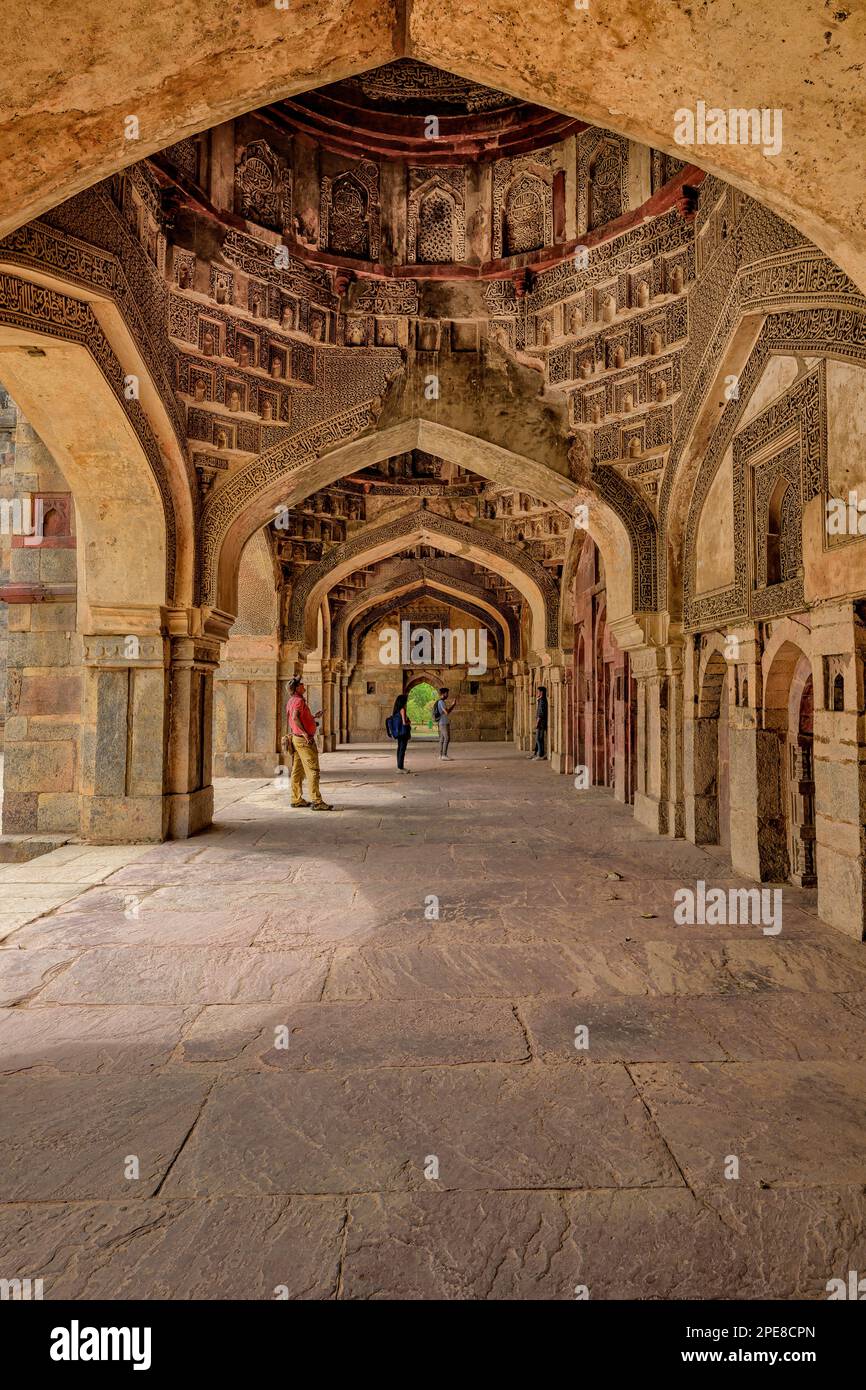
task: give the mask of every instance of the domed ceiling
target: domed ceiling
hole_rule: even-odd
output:
[[[583,123],[412,60],[404,59],[283,102],[269,109],[275,120],[312,137],[332,152],[377,157],[407,158],[420,165],[459,162],[468,158],[487,159],[539,149],[585,127]]]

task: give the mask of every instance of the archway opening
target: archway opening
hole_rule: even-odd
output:
[[[438,733],[437,724],[433,717],[434,706],[439,697],[437,688],[425,679],[421,678],[411,681],[407,687],[408,698],[407,703],[407,710],[411,723],[414,738],[436,739]]]

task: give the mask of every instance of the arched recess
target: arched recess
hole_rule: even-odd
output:
[[[414,418],[365,435],[322,455],[288,468],[282,458],[266,455],[250,464],[207,505],[202,521],[203,569],[203,599],[229,613],[235,612],[235,587],[239,555],[250,534],[273,518],[275,506],[292,506],[313,492],[351,473],[416,449],[454,463],[504,487],[518,488],[565,511],[572,519],[577,502],[587,503],[587,530],[603,555],[609,576],[608,603],[612,621],[628,617],[634,609],[634,568],[630,531],[609,501],[579,487],[552,468],[474,436],[429,420]]]
[[[534,648],[539,654],[557,645],[559,631],[559,597],[557,589],[547,572],[521,550],[477,529],[438,515],[423,507],[394,519],[386,526],[366,526],[349,540],[331,550],[316,564],[309,567],[295,586],[291,597],[287,627],[287,639],[308,648],[315,643],[314,621],[324,597],[343,577],[359,568],[398,553],[415,544],[431,544],[448,553],[464,557],[505,577],[526,599],[532,615],[532,639]]]
[[[866,301],[850,303],[851,286],[830,261],[823,262],[814,276],[814,252],[804,247],[802,276],[816,279],[816,292],[805,301],[793,295],[762,295],[751,292],[748,312],[736,312],[737,296],[751,266],[739,271],[730,290],[730,312],[722,312],[706,353],[684,401],[659,492],[659,527],[666,540],[659,577],[659,602],[677,619],[683,612],[686,541],[695,524],[704,499],[727,448],[748,411],[751,400],[773,358],[799,352],[859,363],[866,316]],[[789,253],[791,279],[795,279],[797,252]],[[847,286],[849,301],[843,312],[839,305]]]
[[[342,607],[332,625],[330,653],[332,659],[347,659],[349,650],[348,634],[354,623],[370,607],[424,587],[430,595],[453,597],[457,605],[464,601],[471,602],[476,609],[494,622],[502,636],[502,649],[505,660],[515,659],[519,651],[519,627],[514,613],[502,609],[481,585],[474,585],[465,579],[438,572],[427,562],[421,562],[420,571],[413,566],[414,572],[398,573],[384,582],[364,591]]]
[[[366,634],[390,613],[397,612],[422,598],[442,598],[445,591],[423,580],[405,592],[373,603],[354,618],[347,633],[346,657],[351,663],[357,660],[359,647]],[[498,665],[507,659],[508,629],[501,618],[478,606],[458,593],[449,596],[450,600],[449,606],[489,628],[496,644],[496,659]]]
[[[70,266],[68,238],[47,227],[24,229],[0,247],[0,323],[5,343],[23,342],[23,335],[37,335],[50,341],[83,345],[97,367],[109,392],[95,394],[84,381],[67,380],[70,408],[82,415],[89,407],[100,414],[110,391],[132,428],[161,497],[165,520],[166,603],[189,608],[196,600],[196,534],[197,482],[188,455],[185,421],[161,357],[155,350],[130,282],[141,270],[142,249],[118,220],[110,226],[115,252],[88,248],[87,265],[91,276],[106,293],[96,293],[74,261]],[[102,206],[95,195],[88,195],[96,209]],[[31,417],[22,399],[22,409]]]
[[[777,774],[764,763],[764,775],[769,774],[773,793],[772,820],[779,868],[777,876],[808,886],[817,883],[815,860],[815,792],[812,758],[812,678],[809,633],[801,626],[788,618],[776,623],[762,658],[763,686],[763,727],[769,738],[775,736],[773,745],[777,755]]]
[[[690,6],[666,6],[663,25],[646,21],[627,0],[607,0],[602,24],[591,9],[531,7],[518,0],[500,0],[495,27],[478,1],[371,0],[358,10],[301,7],[282,14],[269,5],[243,8],[244,45],[240,49],[223,0],[198,0],[194,13],[131,0],[122,25],[115,24],[107,0],[85,0],[75,9],[54,9],[35,19],[29,0],[8,0],[4,14],[10,32],[23,36],[0,92],[0,141],[7,150],[6,196],[0,202],[0,233],[135,160],[235,115],[406,55],[582,118],[680,158],[683,152],[675,137],[677,108],[694,108],[694,92],[710,93],[718,107],[784,111],[784,142],[772,159],[761,146],[732,142],[689,148],[689,158],[765,202],[832,253],[866,285],[866,241],[862,228],[858,155],[866,123],[862,94],[849,78],[862,38],[862,23],[846,11],[826,14],[820,24],[791,26],[790,6],[779,0],[733,12],[709,7],[698,23]],[[125,92],[124,111],[137,113],[140,139],[125,140],[116,91]],[[66,89],[48,100],[49,74],[63,73]]]
[[[22,605],[18,617],[22,675],[21,736],[10,740],[7,723],[5,831],[64,830],[95,841],[157,840],[210,813],[205,806],[202,782],[209,759],[201,756],[200,725],[194,739],[184,717],[193,707],[183,694],[194,681],[192,659],[182,675],[174,672],[165,635],[165,608],[171,607],[175,552],[164,495],[134,424],[91,351],[82,343],[31,332],[0,321],[0,378],[60,469],[75,507],[76,584],[55,582],[56,569],[37,546],[25,554],[38,565],[38,581],[29,573],[22,584],[11,583],[5,597]],[[34,737],[45,739],[44,729],[29,732],[29,713],[42,697],[58,725],[52,763],[33,755]],[[43,674],[55,664],[49,639],[73,622],[79,636],[77,647],[68,646],[63,668]],[[54,687],[50,702],[37,688],[48,679]],[[170,715],[168,692],[172,680],[174,697]]]
[[[278,706],[279,616],[278,580],[273,555],[264,530],[253,535],[241,558],[238,614],[222,653],[214,684],[213,754],[215,776],[272,776],[281,727]]]
[[[689,820],[693,817],[694,843],[730,846],[730,710],[729,693],[731,669],[725,655],[725,638],[714,632],[704,638],[697,678],[697,702],[694,719],[686,732],[685,743],[687,797],[691,802]]]
[[[87,605],[82,616],[83,630],[92,630],[88,609],[124,606],[158,609],[169,601],[167,588],[172,567],[165,512],[157,482],[131,422],[86,347],[15,328],[0,320],[0,379],[56,460],[73,494],[79,526],[79,603]]]

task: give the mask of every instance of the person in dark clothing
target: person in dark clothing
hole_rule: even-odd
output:
[[[406,752],[411,735],[411,724],[407,711],[407,695],[404,693],[397,696],[393,707],[392,716],[399,719],[401,731],[396,738],[397,750],[397,770],[411,776],[411,770],[405,768],[404,763]]]
[[[545,744],[548,721],[548,706],[547,691],[545,686],[539,686],[537,693],[535,728],[535,748],[530,760],[545,760]]]

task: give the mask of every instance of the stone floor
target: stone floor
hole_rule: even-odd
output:
[[[826,1297],[826,1281],[866,1267],[866,949],[819,924],[811,895],[786,887],[782,934],[767,937],[758,926],[676,926],[672,895],[697,880],[733,885],[721,855],[649,835],[605,792],[584,793],[503,745],[461,746],[444,768],[429,745],[409,749],[414,777],[397,777],[390,748],[348,748],[323,759],[333,815],[293,811],[280,784],[236,780],[219,783],[217,824],[205,836],[155,847],[65,847],[28,864],[0,867],[0,1278],[43,1277],[45,1297],[238,1298],[575,1298],[584,1286],[591,1298]],[[588,1028],[588,1049],[574,1047],[579,1027]]]

